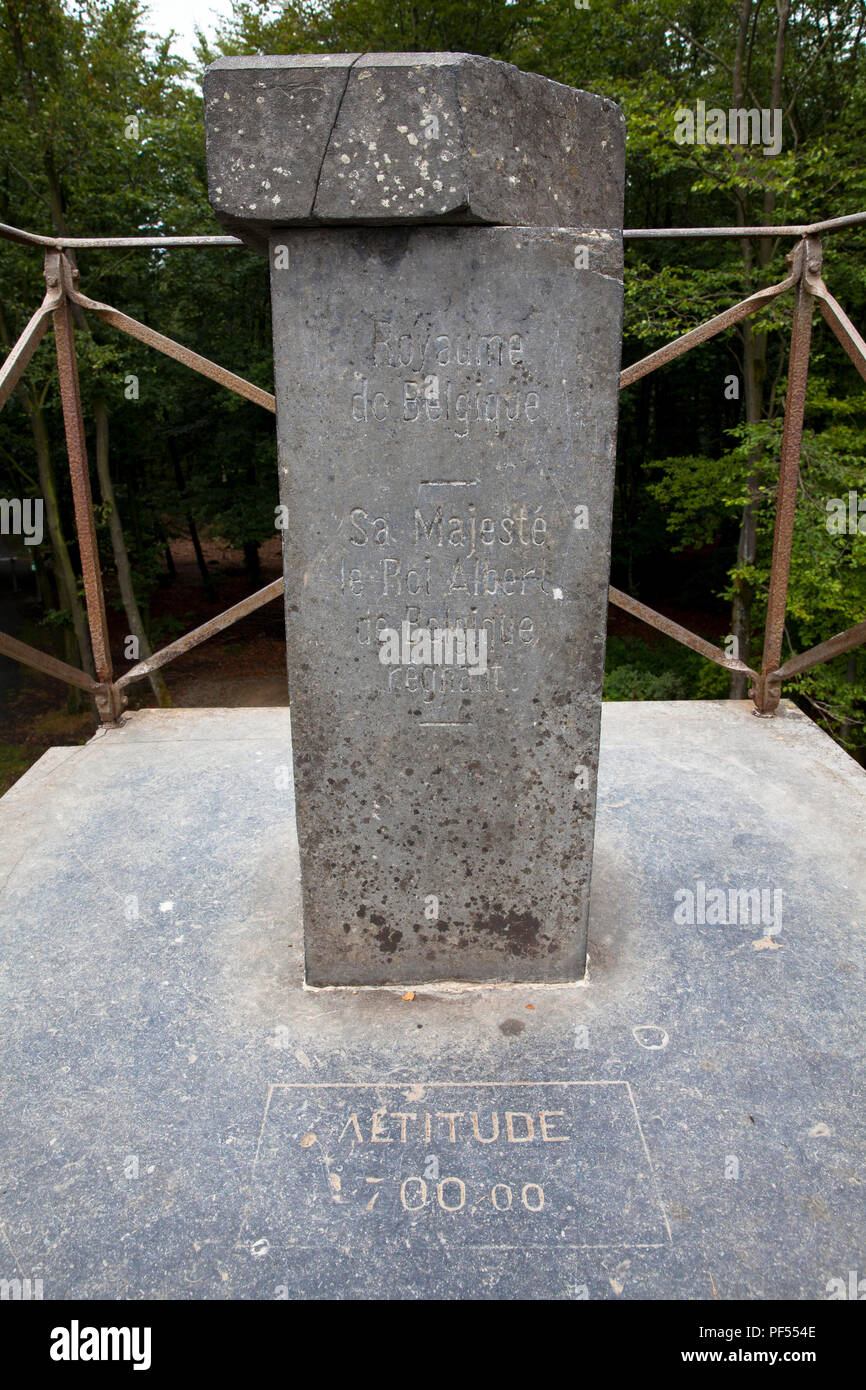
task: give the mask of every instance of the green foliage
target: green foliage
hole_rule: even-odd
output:
[[[33,747],[25,744],[9,743],[0,743],[0,796],[4,795],[7,790],[22,776],[41,753],[41,749],[34,751]]]
[[[650,644],[638,638],[610,637],[607,643],[603,698],[610,701],[653,700],[672,700],[725,698],[728,691],[728,678],[723,669],[707,661],[696,653],[665,637],[659,637]]]

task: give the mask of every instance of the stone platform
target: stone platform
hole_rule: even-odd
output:
[[[0,802],[0,1000],[3,1046],[0,1158],[0,1279],[41,1279],[44,1298],[818,1299],[865,1268],[863,1072],[866,775],[790,704],[773,720],[756,719],[746,703],[606,704],[603,715],[587,985],[308,991],[304,989],[288,710],[141,711],[82,747],[51,749]]]

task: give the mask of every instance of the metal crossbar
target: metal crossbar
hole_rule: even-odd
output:
[[[126,703],[125,689],[284,593],[284,580],[280,578],[114,678],[89,477],[72,311],[74,305],[272,413],[276,407],[274,395],[107,304],[88,298],[78,287],[79,273],[67,252],[79,248],[129,248],[232,247],[244,244],[233,236],[47,237],[0,223],[0,239],[44,249],[47,294],[0,367],[0,410],[9,399],[52,320],[88,623],[96,678],[10,636],[0,632],[0,653],[92,694],[102,723],[115,723]],[[624,388],[769,305],[789,289],[795,297],[765,637],[761,669],[757,671],[696,634],[611,586],[609,602],[726,669],[752,677],[751,696],[758,714],[773,715],[779,704],[782,682],[866,642],[866,621],[781,664],[814,302],[861,376],[866,380],[866,343],[821,279],[821,233],[866,224],[866,211],[809,224],[726,228],[626,229],[625,240],[737,237],[796,237],[798,242],[787,258],[791,273],[779,283],[764,288],[622,371],[619,385]]]

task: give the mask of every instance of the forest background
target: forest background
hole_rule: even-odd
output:
[[[183,61],[173,35],[152,35],[138,0],[0,0],[0,222],[59,236],[218,233],[207,199],[201,76],[205,64],[222,53],[455,50],[488,55],[617,100],[627,120],[626,227],[745,226],[807,222],[866,209],[866,2],[796,3],[792,0],[437,0],[316,0],[309,4],[237,0],[211,40],[199,33],[196,63]],[[144,652],[179,635],[280,573],[273,417],[89,317],[76,333],[94,496],[116,668],[125,669],[130,634]],[[611,582],[718,644],[736,636],[741,659],[759,663],[768,586],[792,302],[782,295],[769,310],[636,383],[621,395]],[[816,324],[813,336],[784,656],[801,651],[862,620],[866,611],[866,402],[862,382],[828,329]],[[92,670],[51,333],[0,417],[0,498],[43,498],[46,534],[38,547],[0,536],[0,627],[83,668]],[[83,250],[76,254],[82,288],[264,387],[273,387],[267,264],[245,248],[198,250]],[[785,274],[790,237],[627,242],[624,366]],[[273,671],[275,700],[286,699],[280,602],[136,689],[136,703],[262,703],[262,684],[243,686],[252,668]],[[744,698],[744,682],[612,609],[605,691],[606,699]],[[51,743],[80,741],[93,729],[80,694],[0,658],[0,792]],[[866,761],[866,654],[862,647],[785,685],[789,694],[861,762]],[[782,110],[782,149],[769,158],[760,146],[678,144],[676,112],[711,107]],[[40,253],[0,241],[0,351],[7,352],[44,294]],[[866,326],[866,229],[854,227],[824,238],[824,278],[856,324]],[[853,494],[864,503],[860,528],[828,526],[834,503]]]

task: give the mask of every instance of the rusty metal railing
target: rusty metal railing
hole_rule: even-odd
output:
[[[124,690],[283,593],[284,579],[277,580],[127,670],[118,679],[113,675],[88,467],[75,342],[73,306],[94,314],[105,322],[274,413],[275,396],[112,307],[89,298],[79,290],[79,273],[69,253],[80,248],[238,247],[244,243],[232,236],[71,238],[41,236],[0,223],[0,239],[44,249],[47,294],[0,368],[0,410],[5,405],[52,320],[88,622],[96,678],[4,633],[0,633],[0,653],[92,694],[101,722],[115,724],[128,700]],[[866,212],[805,225],[720,228],[630,229],[623,234],[627,240],[727,237],[795,237],[798,243],[787,258],[790,273],[777,284],[766,287],[623,370],[619,386],[626,387],[770,304],[778,296],[792,290],[794,309],[764,647],[760,672],[614,587],[608,591],[611,603],[726,669],[752,677],[751,696],[757,713],[772,716],[780,703],[782,682],[866,642],[866,620],[781,664],[814,301],[861,376],[866,380],[866,344],[823,282],[820,233],[866,223]]]

